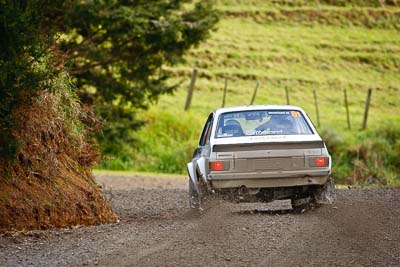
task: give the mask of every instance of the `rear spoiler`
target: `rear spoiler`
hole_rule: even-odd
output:
[[[312,149],[325,148],[324,141],[301,141],[299,142],[278,142],[262,143],[240,144],[233,144],[213,145],[213,152],[227,152],[244,151],[267,150],[276,150],[299,149]]]

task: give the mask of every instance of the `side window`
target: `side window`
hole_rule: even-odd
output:
[[[209,143],[209,141],[211,133],[212,124],[213,118],[213,114],[211,113],[208,118],[206,123],[203,129],[199,144],[201,146],[203,146]]]

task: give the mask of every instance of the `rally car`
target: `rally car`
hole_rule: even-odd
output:
[[[187,165],[189,180],[189,204],[192,209],[201,209],[203,201],[211,194],[237,202],[269,202],[275,200],[290,199],[294,209],[302,209],[313,203],[331,203],[334,198],[334,182],[330,176],[332,161],[325,144],[317,132],[308,116],[301,108],[294,106],[259,105],[261,106],[245,106],[217,109],[209,115],[202,132],[198,146],[195,150],[191,161]]]

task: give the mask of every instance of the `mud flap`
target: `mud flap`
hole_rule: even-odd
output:
[[[206,171],[205,167],[206,165],[206,161],[204,157],[202,157],[197,160],[197,165],[199,173],[199,177],[196,177],[202,180],[203,180],[204,184],[207,185],[206,175]]]
[[[322,188],[315,191],[314,194],[314,198],[317,204],[333,204],[336,199],[336,192],[334,179],[331,177],[329,177],[327,182],[326,183]]]
[[[191,209],[200,210],[201,210],[201,193],[195,181],[195,176],[193,168],[193,163],[191,162],[187,164],[187,169],[189,177],[188,186],[189,184],[189,205]]]
[[[190,178],[189,180],[189,207],[192,209],[198,210],[201,209],[201,199],[197,191],[195,190],[193,182]]]
[[[200,194],[200,191],[196,183],[195,179],[196,179],[194,171],[193,164],[192,162],[191,162],[187,164],[187,168],[189,179],[190,180],[192,181],[193,185],[194,188],[197,193]]]

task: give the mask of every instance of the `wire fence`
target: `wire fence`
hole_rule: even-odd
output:
[[[196,81],[198,73],[198,68],[194,67],[192,72],[187,94],[184,110],[186,111],[190,108]],[[372,95],[372,88],[368,88],[365,103],[361,126],[360,130],[365,130],[367,127],[368,116]],[[343,104],[346,111],[346,117],[347,127],[349,130],[352,128],[347,90],[343,88]],[[319,108],[318,94],[316,89],[312,89],[314,105],[315,115],[318,127],[322,126],[321,125],[321,119],[320,115]],[[225,78],[221,107],[225,107],[226,103],[228,87],[228,78]],[[249,103],[251,105],[253,105],[257,96],[257,93],[260,86],[260,81],[256,79],[256,82],[251,99]],[[286,104],[290,106],[290,90],[286,85],[284,88],[286,100]]]

